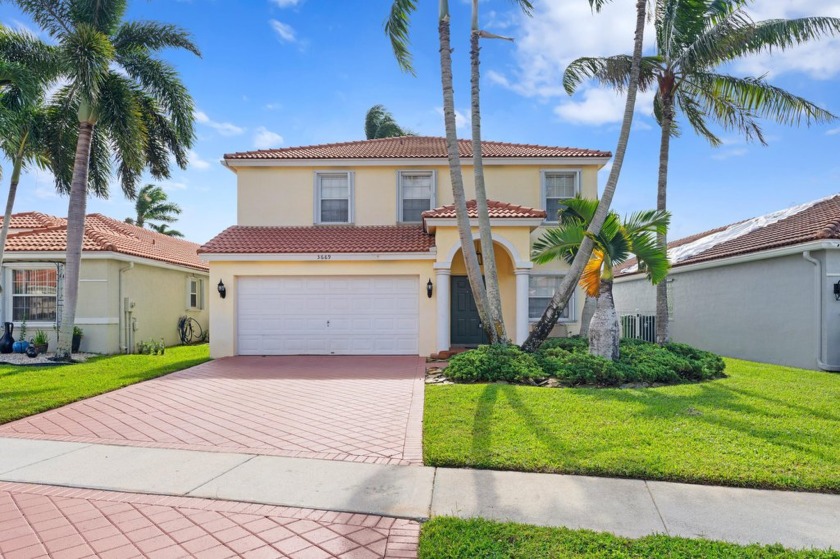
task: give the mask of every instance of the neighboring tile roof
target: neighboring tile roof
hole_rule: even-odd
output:
[[[487,200],[489,215],[491,219],[507,218],[531,218],[544,219],[547,215],[544,210],[536,209],[530,207],[492,200]],[[456,218],[455,206],[453,204],[436,208],[423,212],[422,216],[427,219],[434,218]],[[467,201],[468,216],[471,218],[477,218],[476,200]]]
[[[198,244],[169,236],[122,222],[99,214],[86,215],[83,252],[104,252],[109,251],[154,260],[201,270],[209,269],[208,265],[197,256]],[[66,250],[66,223],[55,226],[47,227],[8,235],[5,250],[9,252],[61,252]]]
[[[674,266],[680,266],[752,253],[824,239],[840,239],[840,194],[817,201],[808,207],[782,219],[757,228],[739,237],[728,239],[672,264]],[[668,244],[669,251],[751,221],[746,220],[678,240]],[[635,270],[636,259],[631,259],[615,269],[618,274],[629,268]]]
[[[320,226],[298,227],[268,227],[234,226],[228,228],[200,248],[198,253],[261,253],[265,254],[308,253],[362,253],[385,252],[428,252],[434,245],[434,237],[424,232],[422,225],[402,225],[398,226]]]
[[[10,229],[36,229],[50,227],[61,226],[66,224],[66,219],[33,211],[34,212],[28,212],[12,214],[9,225]],[[2,225],[4,217],[0,216],[0,227]]]
[[[268,159],[364,159],[397,158],[447,158],[446,139],[441,137],[407,136],[403,137],[306,146],[272,149],[224,154],[227,160]],[[567,147],[558,147],[500,142],[484,141],[482,145],[482,156],[488,158],[554,158],[558,157],[591,158],[611,157],[611,152]],[[459,140],[460,157],[472,157],[472,145],[470,140]]]

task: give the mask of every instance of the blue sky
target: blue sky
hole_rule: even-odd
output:
[[[149,19],[178,24],[188,29],[203,52],[201,60],[185,53],[167,53],[167,58],[177,66],[196,101],[198,138],[187,171],[175,170],[172,179],[161,184],[185,211],[175,227],[197,242],[204,242],[236,221],[235,175],[218,164],[224,152],[363,139],[363,121],[366,110],[378,102],[389,108],[401,124],[420,134],[443,135],[436,27],[436,2],[423,0],[413,22],[412,44],[417,77],[400,72],[381,28],[390,0],[132,0],[128,19]],[[563,68],[575,57],[629,52],[632,48],[633,0],[616,0],[599,15],[591,15],[586,1],[537,0],[533,19],[514,12],[510,0],[487,0],[481,2],[483,28],[516,38],[516,43],[486,41],[483,51],[483,133],[488,140],[573,146],[614,151],[623,101],[612,93],[590,86],[570,98],[559,87]],[[840,124],[794,128],[765,125],[769,147],[749,143],[723,131],[724,145],[715,149],[686,130],[672,145],[669,197],[673,238],[836,193],[840,184]],[[774,82],[840,115],[840,38],[788,51],[744,60],[729,69],[741,75],[766,75]],[[639,100],[629,151],[613,206],[622,214],[655,206],[659,136],[647,96]],[[456,107],[466,116],[469,108],[468,53],[469,3],[465,0],[451,0],[456,83]],[[49,175],[34,171],[22,179],[15,211],[35,210],[66,216],[66,199],[56,195]],[[751,9],[757,19],[811,15],[840,16],[840,7],[816,0],[757,0]],[[132,215],[132,205],[115,186],[111,200],[90,200],[88,209],[120,219]],[[0,4],[0,22],[11,27],[38,29],[9,2]],[[464,118],[458,135],[469,137],[468,121]]]

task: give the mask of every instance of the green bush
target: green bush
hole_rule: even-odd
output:
[[[533,355],[524,352],[516,345],[484,345],[474,349],[454,356],[450,359],[446,372],[446,377],[452,380],[463,382],[489,382],[504,381],[521,383],[542,378],[546,376]]]

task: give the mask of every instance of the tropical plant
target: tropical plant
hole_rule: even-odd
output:
[[[636,0],[636,17],[633,56],[631,60],[625,107],[612,167],[597,209],[587,229],[587,233],[571,263],[570,267],[554,294],[542,316],[532,329],[527,339],[522,345],[523,350],[530,352],[536,351],[547,338],[568,303],[594,249],[593,237],[599,233],[608,215],[620,175],[627,149],[634,113],[639,81],[647,6],[647,0]],[[590,0],[590,5],[598,12],[607,0]]]
[[[151,224],[149,224],[150,229],[162,234],[172,237],[184,238],[184,236],[179,230],[170,229],[168,225],[164,223],[159,225]]]
[[[126,218],[125,222],[141,227],[148,225],[157,231],[157,227],[153,224],[146,221],[161,221],[167,223],[172,223],[178,220],[176,216],[181,214],[182,211],[179,205],[168,201],[168,197],[165,191],[159,186],[148,184],[141,188],[137,195],[135,206],[136,218]]]
[[[619,356],[619,322],[612,295],[613,271],[614,267],[634,256],[653,284],[657,284],[667,276],[669,265],[666,251],[657,245],[656,235],[666,232],[670,217],[667,212],[656,210],[636,212],[623,221],[616,212],[610,211],[599,233],[592,236],[587,230],[598,208],[598,201],[577,197],[566,202],[566,207],[559,212],[559,226],[546,230],[533,246],[533,260],[542,264],[561,259],[571,262],[579,251],[584,239],[590,239],[595,247],[580,280],[580,284],[587,296],[597,297],[597,305],[589,327],[589,353],[615,361]]]
[[[63,313],[56,359],[69,361],[78,297],[79,275],[89,175],[94,193],[105,193],[114,163],[123,192],[132,199],[142,172],[147,169],[156,180],[170,177],[170,159],[183,169],[187,167],[187,150],[194,140],[192,99],[172,66],[155,56],[158,51],[171,46],[201,55],[187,33],[176,26],[149,21],[123,22],[128,0],[14,0],[56,43],[62,78],[68,83],[55,94],[56,116],[51,149],[57,185],[69,192],[67,239]],[[67,145],[76,145],[72,159],[68,154]]]
[[[365,128],[366,140],[375,139],[408,136],[412,136],[414,133],[398,125],[392,114],[382,104],[377,104],[369,109],[365,118]]]
[[[45,88],[55,75],[52,49],[29,33],[12,31],[0,25],[0,149],[12,165],[12,171],[0,238],[0,266],[3,260],[4,251],[21,172],[31,165],[48,169],[49,163],[46,147],[46,110],[43,104]],[[0,292],[4,280],[0,277]]]
[[[770,84],[763,77],[743,78],[717,72],[717,67],[742,57],[764,51],[781,50],[840,32],[840,18],[809,17],[792,20],[772,20],[753,22],[745,11],[748,0],[657,0],[655,24],[656,36],[656,54],[642,59],[639,87],[644,90],[655,88],[654,113],[661,127],[657,197],[657,209],[665,211],[667,207],[667,183],[670,141],[678,132],[676,118],[678,109],[692,129],[717,147],[722,141],[708,126],[712,121],[726,130],[739,132],[749,141],[754,139],[766,145],[758,120],[764,118],[788,125],[823,123],[836,118],[833,114],[802,98]],[[585,80],[593,78],[601,84],[624,90],[629,84],[631,58],[624,55],[602,58],[581,58],[571,63],[565,72],[563,85],[570,94]],[[657,286],[656,337],[658,344],[670,340],[666,283],[662,282]],[[667,247],[667,239],[664,233],[657,239],[661,247]]]

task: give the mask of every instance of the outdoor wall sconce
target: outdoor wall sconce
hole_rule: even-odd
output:
[[[220,280],[217,286],[217,289],[220,296],[223,300],[226,296],[226,286],[224,285],[222,280]]]
[[[428,298],[432,298],[433,292],[433,285],[431,279],[429,279],[426,285],[427,293]]]

